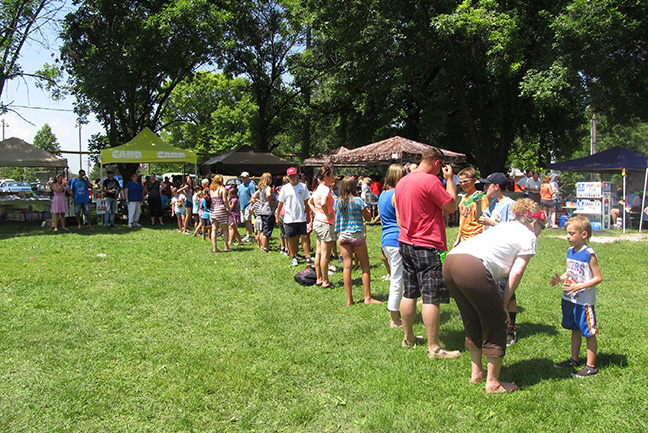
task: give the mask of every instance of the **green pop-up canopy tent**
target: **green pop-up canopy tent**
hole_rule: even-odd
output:
[[[196,172],[196,168],[197,157],[195,152],[185,149],[176,148],[169,145],[147,127],[145,127],[138,135],[128,142],[120,146],[102,150],[101,153],[101,165],[111,163],[193,163]]]

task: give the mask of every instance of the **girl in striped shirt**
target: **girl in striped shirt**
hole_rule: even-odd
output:
[[[372,298],[370,287],[370,267],[366,242],[365,229],[363,219],[370,222],[371,216],[369,208],[360,198],[355,196],[356,186],[356,180],[351,177],[345,177],[342,181],[340,187],[340,195],[334,204],[335,218],[335,229],[341,249],[344,263],[343,276],[344,284],[347,296],[347,305],[354,304],[352,293],[351,276],[354,249],[360,263],[364,292],[364,304],[383,303]]]

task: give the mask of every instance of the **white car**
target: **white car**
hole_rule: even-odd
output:
[[[6,180],[0,183],[0,193],[5,193],[25,195],[29,194],[30,195],[32,194],[32,190],[31,186],[24,182],[20,182],[12,180]]]

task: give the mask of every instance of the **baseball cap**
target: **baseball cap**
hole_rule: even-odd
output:
[[[288,176],[292,175],[296,175],[297,173],[297,171],[295,167],[291,167],[287,169],[287,174]]]
[[[506,175],[500,172],[491,173],[487,178],[483,179],[479,179],[480,182],[486,184],[494,184],[499,185],[501,189],[505,190],[508,186],[509,181]]]
[[[240,176],[241,178],[245,177],[249,177],[249,175],[250,177],[249,172],[245,171],[243,171]]]

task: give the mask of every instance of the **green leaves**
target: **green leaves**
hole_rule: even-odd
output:
[[[39,148],[47,151],[52,152],[60,151],[60,147],[57,139],[53,132],[48,124],[44,124],[42,128],[34,135],[33,145]],[[59,152],[55,154],[60,155]]]
[[[99,0],[92,2],[84,2],[77,10],[66,17],[63,35],[62,61],[70,75],[70,84],[79,101],[90,106],[107,130],[111,146],[120,144],[136,135],[146,125],[155,130],[159,128],[161,116],[173,88],[213,56],[213,44],[218,41],[222,32],[221,25],[225,15],[212,3],[204,0],[189,2],[182,0],[167,2],[156,2],[114,3],[107,0]]]
[[[249,91],[250,83],[246,78],[231,78],[224,74],[213,74],[206,72],[200,72],[180,83],[173,91],[163,119],[168,125],[165,129],[168,134],[169,143],[175,146],[184,147],[189,143],[197,151],[216,153],[243,145],[252,145],[251,128],[251,121],[258,108],[252,101]]]

